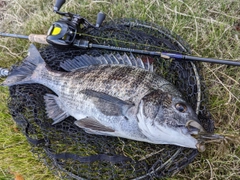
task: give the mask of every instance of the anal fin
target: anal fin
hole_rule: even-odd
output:
[[[94,133],[94,131],[111,132],[114,132],[115,130],[102,124],[97,120],[90,117],[86,117],[86,118],[79,120],[75,121],[74,124],[83,129],[87,132],[91,132],[92,134],[99,134],[97,133],[98,132]]]
[[[46,94],[44,95],[45,105],[45,109],[47,113],[48,118],[54,119],[52,120],[55,121],[51,124],[53,125],[58,123],[62,121],[68,117],[69,115],[68,113],[63,110],[62,111],[61,104],[59,101],[58,97],[52,94]]]

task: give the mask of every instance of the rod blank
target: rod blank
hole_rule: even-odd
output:
[[[0,31],[0,36],[8,37],[19,38],[24,39],[28,39],[28,36],[24,35],[15,34],[5,33],[1,33]]]
[[[222,64],[229,65],[240,66],[240,62],[236,61],[229,60],[225,60],[210,58],[204,58],[200,57],[190,56],[185,55],[183,59],[193,61],[197,61],[206,62],[213,63]]]
[[[30,41],[30,42],[34,42],[42,44],[48,44],[46,40],[47,35],[46,37],[46,35],[30,34],[29,36],[16,34],[5,33],[1,33],[0,31],[0,36],[7,37],[11,37],[15,38],[26,39]]]
[[[161,53],[162,55],[169,56],[171,58],[177,59],[179,60],[184,59],[182,60],[193,61],[206,62],[210,63],[223,64],[227,65],[240,66],[240,61],[224,60],[220,59],[208,58],[192,56],[184,55],[180,54],[166,53]]]

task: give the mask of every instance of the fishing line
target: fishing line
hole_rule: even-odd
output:
[[[123,43],[130,44],[134,46],[138,45],[139,46],[143,46],[152,48],[157,49],[159,49],[159,51],[164,50],[174,52],[180,53],[185,54],[181,52],[183,51],[172,50],[174,49],[168,49],[164,47],[160,47],[155,45],[146,44],[134,42],[125,41],[117,39],[111,38],[112,39],[96,36],[84,33],[77,33],[78,35],[83,36],[84,36],[97,39],[108,41]]]

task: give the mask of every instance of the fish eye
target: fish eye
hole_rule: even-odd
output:
[[[187,106],[186,105],[181,103],[177,103],[175,106],[178,111],[182,113],[186,112],[187,110]]]

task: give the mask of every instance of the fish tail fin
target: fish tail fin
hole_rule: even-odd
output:
[[[16,67],[13,68],[10,72],[8,76],[2,85],[5,86],[11,86],[19,84],[31,83],[35,83],[34,82],[32,75],[38,66],[39,64],[43,64],[45,68],[45,61],[44,61],[36,47],[32,44],[31,44],[28,50],[28,55],[20,66]]]

